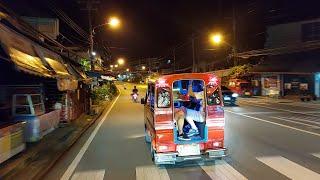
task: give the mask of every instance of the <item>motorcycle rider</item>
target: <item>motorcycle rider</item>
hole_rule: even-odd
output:
[[[136,102],[137,100],[138,94],[138,90],[135,85],[134,88],[133,88],[131,96],[133,101]]]
[[[138,94],[138,90],[135,85],[132,91],[132,94]]]

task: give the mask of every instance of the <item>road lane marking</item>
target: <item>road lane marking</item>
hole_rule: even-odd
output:
[[[313,128],[320,128],[320,127],[315,125],[307,124],[301,122],[293,121],[295,120],[290,120],[285,118],[279,117],[272,117],[274,116],[270,117],[278,120],[280,120],[285,121],[293,123],[302,125],[307,126]]]
[[[110,107],[93,131],[90,136],[82,147],[77,155],[70,165],[69,165],[67,169],[63,175],[60,179],[61,180],[69,180],[69,179],[73,173],[83,156],[86,151],[97,133],[103,123],[114,106],[121,94],[121,90],[118,96],[117,96],[115,100]]]
[[[320,174],[319,174],[304,167],[281,156],[269,156],[267,157],[257,157],[257,161],[258,160],[263,163],[275,170],[286,176],[291,179],[300,180],[308,179],[309,180],[319,180],[320,178]]]
[[[232,179],[240,180],[244,180],[248,179],[236,170],[230,165],[226,162],[222,160],[216,160],[215,163],[215,165],[209,166],[201,166],[201,167],[208,175],[211,179]]]
[[[320,125],[320,122],[316,120],[308,118],[304,118],[303,116],[303,118],[293,117],[287,117],[287,119],[296,120],[304,122],[307,122],[315,124]]]
[[[273,111],[271,112],[251,112],[239,113],[240,114],[244,114],[249,115],[252,114],[250,115],[261,114],[283,114],[288,112],[281,112]]]
[[[151,166],[140,166],[136,167],[136,180],[170,180],[170,178],[166,169],[161,169],[153,165],[149,165]]]
[[[320,158],[320,153],[312,153],[312,155],[318,158]]]
[[[250,104],[250,106],[262,107],[265,108],[275,110],[287,112],[298,114],[302,114],[304,115],[316,117],[320,117],[319,115],[310,114],[303,112],[293,111],[285,109],[278,108],[274,108],[266,106],[258,105],[254,103]],[[248,105],[250,103],[243,103]]]
[[[94,170],[90,171],[77,172],[72,176],[71,180],[90,180],[88,179],[93,180],[102,180],[104,179],[105,171],[106,170]]]
[[[319,136],[320,138],[320,134],[318,133],[313,132],[297,128],[282,124],[266,120],[259,118],[258,118],[251,116],[240,114],[232,111],[226,110],[224,111],[241,116],[253,119],[264,122],[276,125],[287,128],[302,132],[317,136]]]

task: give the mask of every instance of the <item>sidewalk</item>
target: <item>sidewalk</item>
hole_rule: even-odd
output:
[[[0,179],[22,179],[27,180],[40,179],[55,163],[76,141],[101,115],[104,110],[110,106],[111,102],[104,102],[100,107],[96,115],[88,115],[84,114],[70,124],[64,125],[56,129],[49,134],[43,137],[40,141],[36,143],[28,144],[25,151],[17,155],[5,162],[0,165]]]

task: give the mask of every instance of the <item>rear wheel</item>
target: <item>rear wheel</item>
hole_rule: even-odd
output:
[[[147,131],[146,124],[145,126],[145,142],[147,143],[151,143],[151,138],[148,132]]]
[[[151,143],[150,142],[150,147],[151,151],[150,149],[151,153],[151,158],[154,163],[154,150]]]

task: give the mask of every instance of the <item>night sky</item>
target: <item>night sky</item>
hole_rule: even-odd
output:
[[[198,45],[202,48],[198,48],[199,52],[207,48],[211,48],[207,41],[207,33],[214,31],[220,31],[224,33],[227,41],[232,41],[232,0],[201,0],[195,1],[177,0],[175,1],[169,0],[101,0],[99,4],[95,5],[97,9],[93,15],[93,26],[106,22],[106,18],[113,15],[118,16],[122,19],[122,28],[115,31],[107,28],[103,28],[98,31],[95,37],[95,41],[99,44],[103,44],[111,48],[113,57],[123,56],[129,59],[134,59],[146,57],[151,57],[170,56],[170,50],[176,45],[187,42],[193,33],[199,36]],[[268,1],[243,0],[241,1],[235,1],[237,24],[237,43],[241,51],[258,48],[262,48],[265,37],[265,25],[283,21],[320,16],[317,9],[319,2],[315,1],[274,0]],[[56,17],[48,5],[48,0],[5,0],[4,2],[19,15],[25,16]],[[64,12],[80,26],[88,32],[88,17],[86,11],[81,11],[85,6],[85,4],[79,4],[77,0],[57,0],[52,3]],[[78,40],[78,35],[63,22],[61,20],[60,25],[60,32],[68,37],[77,45],[85,47],[89,45]]]

